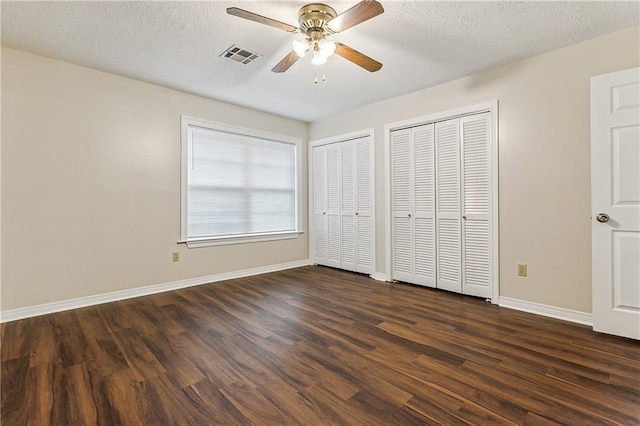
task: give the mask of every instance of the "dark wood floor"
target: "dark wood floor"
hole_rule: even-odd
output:
[[[2,342],[2,425],[114,425],[297,424],[308,425],[341,424],[373,425],[436,424],[616,424],[640,424],[640,343],[592,332],[591,328],[501,308],[477,299],[413,286],[376,282],[364,276],[321,267],[303,268],[224,282],[7,323],[1,326]]]

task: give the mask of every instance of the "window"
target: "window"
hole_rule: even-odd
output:
[[[250,130],[229,127],[194,119],[182,117],[183,138],[182,149],[183,164],[182,225],[182,240],[190,246],[212,245],[296,237],[298,233],[298,162],[300,141],[292,138],[266,134]]]

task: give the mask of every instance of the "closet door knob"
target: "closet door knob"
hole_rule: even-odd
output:
[[[601,223],[607,223],[610,219],[609,215],[608,215],[605,213],[600,213],[596,216],[596,220]]]
[[[355,214],[356,216],[360,214],[358,213],[357,211]]]
[[[408,217],[411,218],[411,214],[409,212]]]
[[[468,218],[466,217],[468,216],[464,215],[461,217],[465,220]]]

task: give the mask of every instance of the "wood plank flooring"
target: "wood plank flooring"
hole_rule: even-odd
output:
[[[627,425],[640,424],[640,342],[594,333],[591,328],[498,307],[479,299],[402,284],[381,283],[360,275],[322,267],[308,267],[234,280],[2,324],[1,377],[1,425],[205,425],[209,424],[304,425],[518,424]]]

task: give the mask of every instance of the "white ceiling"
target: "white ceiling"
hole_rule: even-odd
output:
[[[561,2],[557,1],[529,2],[381,1],[385,9],[384,14],[330,38],[349,45],[383,63],[382,71],[370,73],[334,54],[324,66],[313,66],[305,56],[283,74],[272,73],[270,69],[291,50],[291,43],[296,36],[274,28],[228,15],[224,9],[235,6],[297,26],[297,10],[307,1],[235,1],[172,2],[143,1],[139,2],[2,2],[2,45],[176,89],[305,121],[313,121],[367,104],[449,81],[490,68],[636,25],[640,23],[640,2]],[[264,55],[252,64],[242,65],[218,57],[232,44]],[[358,1],[327,1],[340,14]],[[313,84],[314,77],[325,74],[326,82]]]

